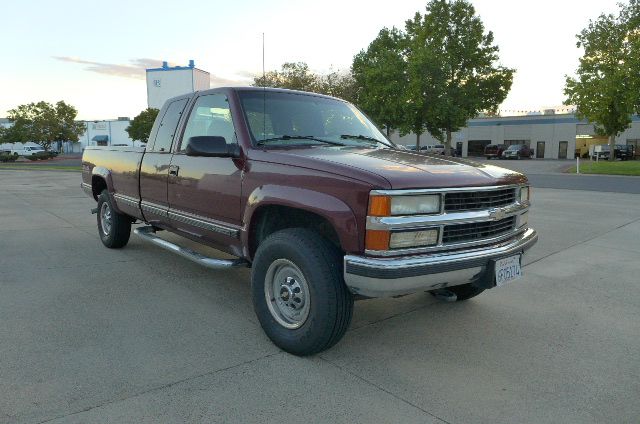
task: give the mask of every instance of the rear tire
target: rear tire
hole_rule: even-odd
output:
[[[110,197],[108,192],[105,188],[98,198],[98,205],[97,220],[98,232],[101,240],[104,245],[109,248],[123,248],[128,242],[130,237],[131,227],[131,220],[128,216],[115,211]]]
[[[283,350],[298,356],[310,355],[326,350],[338,342],[344,335],[351,321],[353,309],[353,297],[344,283],[342,265],[342,254],[336,247],[316,233],[307,229],[293,228],[279,231],[271,235],[259,245],[252,266],[252,281],[251,286],[254,309],[262,328],[273,343]]]

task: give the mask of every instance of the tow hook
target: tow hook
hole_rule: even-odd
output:
[[[457,300],[457,296],[454,292],[444,289],[438,289],[431,292],[431,294],[439,300],[447,302],[454,302]]]
[[[91,211],[91,214],[97,214],[98,210],[97,206],[96,208],[93,208],[89,211]]]

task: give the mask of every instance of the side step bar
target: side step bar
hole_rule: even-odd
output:
[[[155,229],[151,226],[147,226],[134,229],[134,233],[144,240],[177,254],[201,265],[213,269],[224,269],[236,267],[245,267],[249,264],[244,260],[239,258],[226,260],[220,259],[210,258],[192,250],[175,244],[160,238],[155,235]]]

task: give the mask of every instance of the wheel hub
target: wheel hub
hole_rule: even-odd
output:
[[[291,277],[287,277],[283,283],[280,288],[280,299],[283,304],[294,311],[303,307],[305,303],[304,294],[301,287],[299,282],[295,278]]]
[[[107,202],[103,202],[100,211],[100,222],[103,235],[107,237],[110,233],[112,224],[112,215],[111,210]]]
[[[307,318],[309,313],[309,290],[308,285],[300,269],[291,261],[284,259],[278,259],[271,264],[266,274],[265,287],[265,295],[269,309],[274,319],[281,325],[289,329],[293,329],[298,328],[303,325]]]

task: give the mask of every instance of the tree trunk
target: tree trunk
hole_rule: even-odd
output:
[[[444,151],[445,156],[450,156],[451,154],[451,144],[452,134],[450,129],[448,129],[446,130],[446,134],[445,153]]]
[[[615,161],[615,135],[610,135],[609,138],[609,147],[610,153],[609,160],[611,161]]]
[[[416,151],[419,151],[420,149],[420,133],[418,132],[416,132]]]
[[[388,139],[390,135],[390,128],[387,124],[386,129],[386,135]]]

